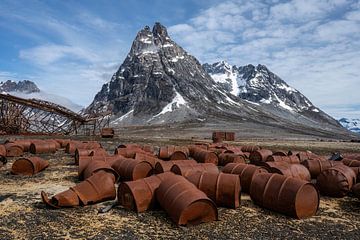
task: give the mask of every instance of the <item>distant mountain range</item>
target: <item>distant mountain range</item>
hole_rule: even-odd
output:
[[[79,112],[83,107],[79,105],[64,97],[55,94],[51,94],[41,90],[38,87],[34,82],[27,80],[17,81],[8,80],[4,82],[0,82],[0,92],[3,93],[8,93],[8,94],[27,99],[38,99],[47,101],[55,103],[65,107],[75,112]]]
[[[338,120],[342,126],[353,132],[358,133],[360,134],[360,119],[354,119],[342,118]]]

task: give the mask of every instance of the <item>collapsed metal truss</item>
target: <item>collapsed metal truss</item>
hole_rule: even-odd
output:
[[[109,124],[109,115],[95,116],[85,116],[74,112],[60,105],[45,101],[36,99],[25,99],[7,94],[0,94],[0,131],[9,134],[37,133],[54,134],[80,134],[93,135],[101,131],[99,130]]]

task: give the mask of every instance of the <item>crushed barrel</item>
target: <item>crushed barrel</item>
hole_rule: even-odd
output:
[[[203,192],[199,190],[191,183],[181,176],[174,175],[169,177],[161,183],[156,192],[156,198],[161,206],[168,214],[177,225],[194,225],[206,222],[210,222],[218,219],[218,215],[217,208],[213,201],[208,198]]]
[[[109,163],[105,161],[100,161],[95,160],[88,162],[88,163],[85,167],[83,166],[79,167],[78,174],[79,180],[84,180],[90,177],[100,171],[108,172],[109,173],[114,175],[115,179],[118,179],[118,173],[113,169]]]
[[[313,184],[302,180],[277,174],[266,173],[256,174],[250,187],[250,196],[254,203],[262,207],[293,217],[300,219],[306,218],[315,215],[318,209],[320,200],[318,192]]]
[[[49,162],[38,157],[31,157],[27,158],[22,158],[18,159],[14,162],[12,166],[11,173],[17,175],[22,175],[31,176],[36,174],[43,170],[49,166]]]

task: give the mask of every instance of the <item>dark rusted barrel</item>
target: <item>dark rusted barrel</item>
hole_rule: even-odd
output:
[[[22,147],[24,152],[29,152],[30,148],[30,146],[33,140],[31,139],[19,139],[12,142],[15,144],[23,146]]]
[[[101,148],[101,144],[95,141],[84,142],[76,141],[70,141],[66,146],[65,152],[69,154],[74,154],[76,149],[78,148],[85,149],[94,149]]]
[[[352,167],[360,167],[360,161],[355,159],[344,158],[343,160],[342,158],[342,163],[347,166]]]
[[[251,164],[257,165],[261,165],[261,163],[266,161],[268,157],[272,155],[272,151],[267,149],[259,149],[261,150],[252,151],[250,154],[249,159]]]
[[[155,174],[158,174],[166,172],[170,172],[172,167],[176,164],[181,165],[197,165],[198,163],[194,160],[183,160],[165,161],[159,160],[161,161],[156,162],[155,167]]]
[[[79,163],[79,158],[85,156],[92,156],[107,157],[109,156],[108,152],[104,149],[103,148],[100,148],[96,149],[76,149],[75,154],[75,164],[78,165]]]
[[[313,184],[302,180],[277,174],[266,173],[262,173],[254,176],[250,189],[250,195],[255,204],[268,209],[284,214],[300,219],[310,217],[316,214],[319,204],[319,200],[320,200],[318,192]]]
[[[273,156],[288,156],[288,152],[283,150],[277,150],[273,152]]]
[[[263,168],[253,165],[249,164],[235,163],[228,163],[222,170],[222,172],[226,173],[235,174],[239,176],[240,178],[241,188],[243,192],[248,193],[249,193],[251,183],[254,176],[260,173],[267,173],[267,170]]]
[[[216,154],[212,152],[200,149],[196,149],[192,152],[194,153],[191,155],[197,162],[202,163],[211,163],[217,165],[218,163],[218,158]]]
[[[5,144],[6,152],[6,156],[9,157],[15,157],[22,156],[23,154],[23,147],[20,145],[13,143],[10,142]]]
[[[300,162],[298,157],[291,155],[293,156],[276,156],[272,155],[274,156],[269,156],[266,160],[266,161],[271,162],[286,162],[292,164],[299,164]]]
[[[170,176],[174,174],[170,172],[166,172],[168,173],[164,173],[133,181],[129,181],[120,183],[118,190],[118,199],[120,204],[127,209],[133,210],[139,213],[144,211],[149,210],[154,208],[156,204],[155,192],[163,180]]]
[[[360,183],[355,184],[352,188],[352,191],[355,196],[359,199],[360,199]]]
[[[79,165],[78,170],[79,172],[83,171],[90,162],[95,161],[103,161],[109,163],[110,166],[115,162],[119,160],[125,159],[123,156],[119,155],[114,155],[110,156],[105,156],[107,157],[101,156],[81,156],[79,159]]]
[[[186,176],[189,172],[194,171],[204,171],[214,173],[218,173],[219,171],[216,165],[215,165],[211,163],[200,163],[193,165],[186,164],[188,165],[175,164],[172,166],[171,171],[172,172],[178,175]]]
[[[259,146],[242,146],[241,149],[243,152],[250,152],[257,151],[261,149]]]
[[[342,164],[338,164],[321,172],[317,178],[317,186],[321,194],[328,196],[335,197],[344,197],[350,191],[352,187],[356,182],[356,176],[353,170],[349,167]]]
[[[311,152],[307,151],[305,152],[299,152],[295,155],[299,158],[300,162],[302,162],[306,160],[311,160],[315,159],[322,160],[326,160],[325,158]]]
[[[53,139],[58,142],[60,146],[60,148],[66,148],[66,145],[70,142],[72,141],[69,139]]]
[[[291,164],[287,162],[283,162],[281,161],[279,162],[267,162],[263,164],[263,168],[264,167],[271,173],[275,173],[291,177],[300,179],[305,181],[309,181],[311,180],[311,176],[309,170],[304,166],[300,164]]]
[[[356,176],[356,181],[359,182],[360,182],[360,167],[350,167],[354,172]]]
[[[31,176],[38,173],[43,170],[49,166],[49,162],[38,157],[31,157],[27,158],[22,158],[18,159],[14,162],[12,166],[11,173],[17,175],[22,175]]]
[[[334,166],[338,164],[343,164],[340,162],[332,161],[328,160],[326,161],[324,160],[314,159],[312,160],[306,160],[302,162],[302,166],[303,164],[309,171],[313,179],[316,179],[321,172]]]
[[[135,159],[138,160],[145,161],[149,162],[152,166],[154,168],[157,162],[161,160],[154,156],[149,155],[151,154],[136,153],[135,155]]]
[[[219,167],[220,166],[224,166],[228,164],[229,163],[245,163],[245,157],[243,156],[238,155],[230,153],[223,153],[218,156],[219,161],[218,162]]]
[[[94,161],[90,161],[85,168],[81,169],[80,167],[78,173],[79,180],[84,180],[90,177],[100,171],[104,171],[110,173],[114,175],[117,180],[118,178],[118,173],[112,168],[108,162],[102,161],[92,160]]]
[[[178,146],[168,145],[170,146],[161,147],[159,151],[159,158],[165,160],[170,160],[168,159],[175,160],[184,160],[188,158],[189,154],[189,150],[187,147],[183,146]]]
[[[127,158],[135,158],[136,154],[139,153],[146,154],[150,154],[148,153],[143,150],[139,148],[135,148],[135,147],[133,148],[117,148],[114,153],[116,155],[121,155]]]
[[[146,161],[125,158],[118,161],[116,161],[110,166],[119,174],[121,182],[122,181],[131,181],[140,179],[151,176],[153,172],[153,168],[151,164],[150,163]]]
[[[173,175],[166,178],[166,181],[162,181],[156,192],[156,198],[161,206],[168,214],[175,223],[179,225],[193,225],[205,222],[210,222],[218,219],[218,215],[217,208],[213,201],[208,198],[206,194],[196,188],[194,184],[191,183],[184,178],[180,176]]]
[[[238,175],[223,173],[214,173],[194,171],[187,174],[186,178],[196,186],[200,190],[204,192],[211,200],[215,202],[217,206],[231,208],[235,209],[239,207],[240,203],[241,192],[240,179]]]
[[[52,141],[40,141],[36,140],[38,141],[33,141],[30,146],[30,153],[35,154],[42,154],[55,153],[56,151],[56,144]]]
[[[230,151],[235,154],[240,155],[244,155],[244,152],[242,151],[240,146],[226,146],[226,150]]]
[[[360,153],[345,153],[341,154],[343,158],[347,158],[351,159],[358,160],[360,161]]]
[[[1,156],[5,157],[6,155],[6,149],[4,145],[0,145],[0,156]]]

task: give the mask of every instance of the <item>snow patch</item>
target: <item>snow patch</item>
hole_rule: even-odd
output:
[[[182,105],[187,105],[187,103],[185,99],[175,90],[176,95],[175,96],[172,101],[163,108],[161,112],[152,117],[152,119],[159,116],[164,114],[168,112],[171,112],[177,108],[178,108]],[[174,107],[175,105],[176,107],[176,108]],[[149,122],[151,120],[150,118]]]
[[[126,118],[131,114],[135,111],[134,110],[130,110],[130,111],[120,117],[113,121],[113,123],[118,123],[125,119]]]
[[[147,44],[152,44],[152,39],[148,38],[140,38],[140,41]]]
[[[170,47],[174,46],[174,45],[170,43],[166,43],[162,46],[165,47]]]
[[[274,95],[275,97],[279,103],[279,106],[292,112],[294,112],[294,109],[287,105],[286,104],[286,103],[279,98],[275,93]]]
[[[179,59],[183,59],[186,57],[182,56],[176,56],[170,59],[171,62],[178,62]]]
[[[315,108],[311,111],[315,112],[319,112],[319,109]]]

